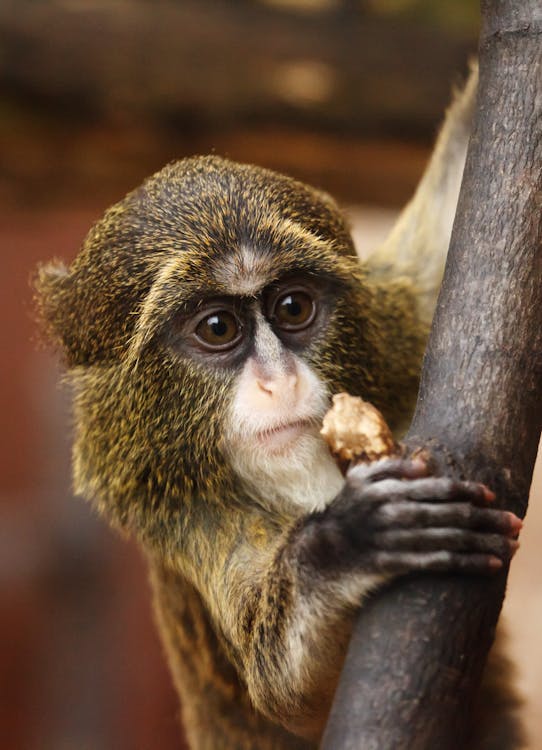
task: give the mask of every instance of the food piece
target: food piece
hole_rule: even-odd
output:
[[[321,433],[328,444],[332,453],[339,463],[340,467],[344,470],[349,463],[361,463],[373,461],[399,453],[400,449],[382,415],[373,405],[358,397],[353,397],[346,393],[340,393],[333,396],[333,405],[324,418]]]

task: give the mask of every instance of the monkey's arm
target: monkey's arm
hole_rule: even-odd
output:
[[[353,614],[366,593],[391,576],[416,570],[488,573],[498,568],[513,555],[517,544],[513,539],[521,524],[515,516],[485,507],[492,495],[480,485],[427,476],[423,463],[388,459],[366,468],[358,467],[349,474],[343,490],[325,510],[302,517],[262,551],[251,550],[250,546],[237,541],[220,576],[212,576],[221,583],[208,603],[254,703],[260,711],[298,735],[319,738],[345,652]]]

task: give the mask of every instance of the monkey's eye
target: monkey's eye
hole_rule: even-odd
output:
[[[217,350],[224,350],[234,347],[239,341],[241,337],[241,327],[239,322],[233,313],[225,310],[219,310],[203,318],[198,324],[195,330],[195,335],[207,348],[211,348]]]
[[[310,294],[305,291],[299,290],[293,290],[276,298],[271,311],[271,317],[275,324],[284,330],[294,332],[303,330],[312,324],[316,315],[316,306],[314,301]]]

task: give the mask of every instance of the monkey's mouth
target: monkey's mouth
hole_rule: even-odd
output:
[[[305,418],[268,428],[256,433],[256,441],[260,446],[273,453],[277,453],[281,452],[296,441],[301,435],[306,433],[310,429],[314,430],[314,420]]]

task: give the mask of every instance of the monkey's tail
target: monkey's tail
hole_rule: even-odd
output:
[[[413,283],[419,307],[419,314],[425,323],[431,321],[444,269],[458,198],[472,123],[478,83],[478,65],[473,61],[469,78],[463,89],[456,94],[448,110],[429,163],[413,197],[403,210],[386,240],[368,259],[371,275],[378,280],[401,276],[406,277]]]

